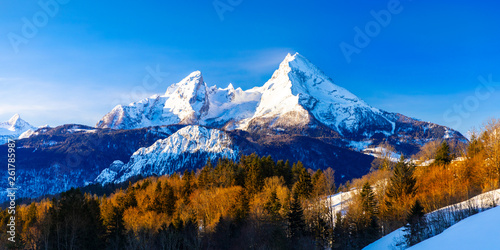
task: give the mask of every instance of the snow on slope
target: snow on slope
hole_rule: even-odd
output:
[[[500,249],[500,207],[496,207],[480,213],[467,218],[450,227],[440,234],[417,244],[407,249],[415,250],[452,249],[458,250],[461,249],[467,249],[496,250]]]
[[[245,126],[249,118],[253,115],[262,95],[259,88],[255,88],[245,91],[240,88],[234,89],[233,85],[229,84],[228,88],[222,89],[214,86],[209,89],[209,98],[210,106],[206,115],[200,123],[204,125],[219,127],[225,127],[230,130],[231,130]]]
[[[6,143],[7,143],[8,139],[18,139],[26,138],[38,128],[32,126],[28,123],[20,118],[20,114],[16,114],[10,118],[7,122],[0,123],[0,145]]]
[[[353,196],[355,191],[353,189],[352,191],[344,192],[340,192],[336,194],[328,196],[327,198],[323,200],[326,206],[331,208],[333,212],[333,215],[336,215],[338,212],[345,213],[346,210],[348,206],[348,204],[351,200]]]
[[[427,214],[426,215],[427,220],[438,219],[444,219],[437,216],[446,216],[447,212],[454,211],[458,211],[467,209],[472,206],[480,210],[481,211],[490,208],[493,204],[500,205],[500,189],[490,191],[476,196],[466,201],[445,207]],[[398,247],[395,245],[403,240],[404,236],[403,228],[400,228],[387,235],[369,245],[362,249],[369,250],[402,249],[402,247]],[[500,228],[497,228],[497,235],[500,235]],[[445,218],[448,220],[452,220],[452,218]],[[455,249],[453,248],[442,248],[445,249]],[[439,235],[432,237],[434,238],[440,236]],[[478,214],[485,213],[483,212]]]
[[[201,167],[209,157],[213,159],[224,157],[231,159],[235,159],[238,154],[238,149],[234,147],[230,136],[225,132],[215,129],[209,129],[199,126],[186,126],[165,139],[161,139],[157,141],[151,146],[147,148],[141,148],[134,153],[127,164],[116,161],[108,168],[104,169],[94,182],[105,184],[113,182],[118,183],[125,181],[131,177],[139,175],[146,176],[171,174],[185,167],[192,167],[196,166]]]

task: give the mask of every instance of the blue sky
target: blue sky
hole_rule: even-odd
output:
[[[202,70],[206,83],[223,87],[231,83],[244,89],[263,84],[272,74],[287,53],[299,52],[319,67],[339,85],[346,88],[375,107],[452,127],[464,133],[472,127],[479,127],[487,118],[500,118],[500,49],[499,42],[500,18],[497,14],[500,4],[495,2],[451,1],[441,2],[420,0],[382,1],[260,1],[256,0],[113,1],[41,0],[42,3],[52,3],[47,10],[36,1],[3,1],[0,18],[0,121],[7,120],[16,112],[33,125],[76,123],[93,125],[117,104],[124,104],[158,93],[163,93],[170,84],[177,82],[194,70]],[[160,81],[144,85],[143,81],[150,71],[162,72]],[[356,48],[357,27],[369,38]],[[346,57],[341,44],[353,46],[357,51]],[[380,15],[383,21],[378,20],[373,14]],[[391,14],[389,19],[383,13]]]

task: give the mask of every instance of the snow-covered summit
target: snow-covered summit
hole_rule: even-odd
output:
[[[19,114],[15,114],[15,115],[11,117],[8,121],[0,123],[0,145],[5,143],[10,139],[18,139],[23,133],[31,131],[34,132],[37,128],[31,125],[27,122],[22,119],[21,118]]]
[[[392,129],[391,125],[378,109],[371,107],[362,100],[344,88],[334,84],[332,79],[326,75],[302,55],[295,53],[294,55],[288,54],[279,67],[274,73],[269,81],[264,84],[262,98],[253,118],[262,119],[270,118],[274,120],[272,126],[277,123],[282,119],[286,119],[280,124],[295,125],[304,125],[308,123],[312,120],[311,116],[318,121],[342,134],[345,132],[354,132],[367,120],[377,120],[389,133]]]

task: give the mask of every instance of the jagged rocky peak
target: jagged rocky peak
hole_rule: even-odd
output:
[[[167,89],[165,96],[167,99],[164,104],[164,109],[179,117],[181,124],[196,124],[199,118],[207,112],[209,108],[208,93],[207,86],[204,81],[200,71],[195,71],[178,83],[171,86]]]
[[[132,103],[126,106],[118,105],[111,112],[107,114],[97,123],[96,127],[103,128],[129,129],[163,125],[180,124],[198,124],[200,117],[207,113],[209,108],[208,89],[206,84],[200,71],[195,71],[190,74],[179,82],[171,85],[163,95],[154,95],[137,102]]]

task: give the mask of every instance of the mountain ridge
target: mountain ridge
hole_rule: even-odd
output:
[[[317,134],[314,130],[320,126],[324,130],[332,130],[327,134],[334,134],[348,143],[344,144],[340,139],[336,143],[344,146],[353,141],[366,143],[372,145],[387,141],[405,154],[412,154],[416,149],[430,140],[441,139],[455,139],[466,143],[466,138],[457,131],[447,127],[405,116],[401,114],[389,112],[373,107],[346,89],[334,83],[332,79],[325,74],[302,55],[297,53],[287,55],[269,80],[264,85],[246,90],[236,89],[231,84],[226,88],[208,87],[200,71],[195,71],[179,82],[170,86],[164,95],[156,95],[125,106],[119,105],[101,119],[96,126],[100,128],[130,129],[144,127],[176,124],[201,125],[226,130],[242,130],[260,134],[273,133],[303,134],[310,135]],[[401,142],[412,140],[411,145],[400,146]]]

